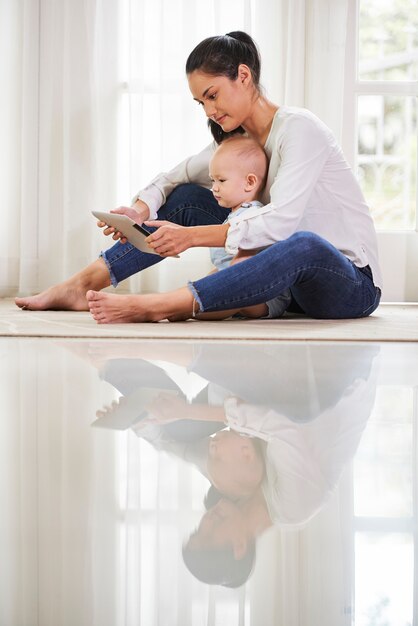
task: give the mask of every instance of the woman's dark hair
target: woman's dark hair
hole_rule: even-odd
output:
[[[237,78],[239,65],[244,64],[249,67],[255,88],[260,91],[260,79],[261,63],[259,51],[253,39],[247,33],[240,31],[234,31],[222,36],[215,36],[207,38],[198,44],[190,54],[186,62],[186,74],[190,74],[196,70],[201,70],[210,75],[225,76],[232,80]],[[216,142],[220,144],[223,139],[238,133],[242,134],[246,131],[240,126],[227,134],[218,124],[212,120],[208,120],[208,125]]]
[[[204,498],[204,504],[206,511],[207,511],[218,503],[220,499],[225,498],[225,496],[212,485],[211,485],[208,490]]]
[[[256,556],[255,542],[251,541],[248,546],[246,554],[239,560],[235,559],[232,548],[230,547],[215,549],[196,549],[190,548],[189,542],[184,545],[182,550],[183,560],[189,571],[200,581],[212,585],[219,585],[232,588],[237,588],[244,584],[250,576],[254,568]]]

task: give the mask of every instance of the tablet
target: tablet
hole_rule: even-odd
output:
[[[92,211],[92,214],[99,220],[121,232],[131,244],[144,253],[156,255],[160,257],[160,255],[147,245],[145,240],[151,233],[142,226],[135,223],[132,219],[125,215],[96,211]]]
[[[104,413],[90,425],[94,427],[107,428],[118,430],[125,430],[137,424],[142,418],[150,415],[149,410],[149,406],[153,401],[157,401],[161,394],[167,395],[168,394],[177,397],[178,393],[174,390],[155,388],[142,387],[127,396],[122,396],[117,404],[101,412]]]

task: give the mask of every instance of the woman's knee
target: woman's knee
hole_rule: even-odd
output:
[[[217,224],[222,223],[226,218],[228,211],[220,207],[214,198],[210,190],[195,184],[181,184],[173,190],[165,203],[160,209],[158,213],[159,219],[168,220],[186,226]]]
[[[321,250],[330,246],[329,242],[324,239],[315,233],[308,231],[298,231],[289,237],[288,241],[293,245],[291,246],[299,247],[303,249]]]
[[[321,261],[332,256],[336,253],[339,254],[337,250],[327,241],[315,233],[308,231],[298,231],[285,240],[273,244],[272,248],[276,247],[277,253],[285,247],[294,260],[304,258],[302,259],[313,261]]]
[[[196,202],[204,202],[208,200],[214,200],[212,192],[208,189],[194,183],[185,183],[179,185],[173,189],[166,201],[166,205],[176,205],[186,203],[186,204]]]

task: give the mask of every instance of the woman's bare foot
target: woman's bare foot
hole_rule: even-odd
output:
[[[88,307],[85,295],[85,290],[81,291],[73,288],[65,283],[61,283],[44,291],[37,295],[19,298],[15,298],[16,305],[22,309],[26,309],[34,311],[47,310],[62,310],[87,311]]]
[[[158,315],[154,312],[156,302],[154,300],[159,299],[159,295],[121,295],[104,293],[90,290],[86,294],[89,310],[96,322],[100,324],[111,323],[150,322],[166,319],[164,314]]]
[[[86,295],[89,308],[92,315],[96,322],[101,324],[108,323],[154,322],[179,316],[184,320],[192,314],[193,297],[186,287],[169,293],[137,295],[121,295],[104,293],[89,290]]]
[[[89,309],[86,298],[86,291],[89,289],[101,289],[110,285],[110,278],[105,262],[99,259],[80,272],[69,279],[38,294],[33,296],[15,298],[15,303],[19,308],[37,311],[42,310],[59,310],[88,311]]]

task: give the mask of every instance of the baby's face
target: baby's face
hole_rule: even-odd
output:
[[[219,205],[223,207],[233,209],[248,201],[254,200],[247,189],[247,171],[245,161],[237,162],[235,151],[219,151],[214,154],[210,163],[209,170],[210,177],[212,181],[212,192]]]
[[[264,474],[264,464],[257,452],[252,438],[243,436],[234,431],[223,430],[210,437],[207,465],[208,476],[212,484],[223,494],[232,499],[238,499],[252,494],[261,484]]]

